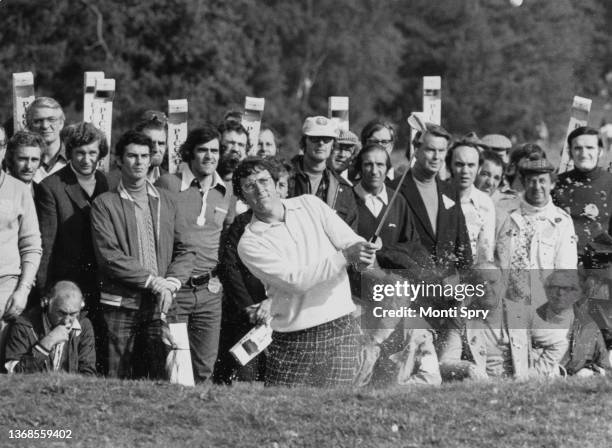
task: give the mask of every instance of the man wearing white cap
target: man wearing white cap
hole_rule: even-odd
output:
[[[295,197],[304,194],[314,194],[325,202],[350,226],[355,230],[357,225],[357,207],[351,185],[348,181],[337,175],[327,167],[327,162],[339,136],[339,130],[333,121],[323,116],[307,117],[302,128],[302,137],[300,141],[300,148],[304,154],[296,156],[292,161],[295,169],[293,176],[293,184],[288,197]]]

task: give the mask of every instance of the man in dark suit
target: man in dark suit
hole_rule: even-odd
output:
[[[98,290],[96,276],[97,267],[92,243],[90,218],[91,204],[96,197],[109,190],[104,174],[96,170],[99,160],[108,155],[108,147],[105,135],[90,123],[79,123],[66,127],[64,143],[69,164],[45,179],[40,185],[40,191],[36,200],[42,236],[43,255],[37,277],[37,284],[41,293],[45,293],[49,286],[60,280],[70,280],[76,283],[82,291],[87,308],[91,310],[97,301]]]
[[[190,279],[196,254],[185,230],[185,221],[180,215],[176,196],[168,191],[156,188],[146,179],[153,151],[153,143],[149,137],[139,131],[128,131],[120,137],[115,147],[115,155],[122,174],[120,183],[116,188],[99,196],[92,204],[91,218],[94,249],[99,268],[100,296],[107,333],[104,356],[108,359],[108,375],[123,378],[164,378],[166,352],[161,340],[161,324],[172,303],[173,295]]]
[[[439,170],[444,166],[446,153],[452,136],[441,126],[427,123],[425,132],[418,132],[413,143],[415,150],[415,163],[406,176],[401,185],[394,185],[402,194],[407,201],[415,218],[415,225],[422,244],[429,252],[434,262],[445,270],[448,275],[453,275],[460,269],[469,268],[472,264],[472,254],[464,215],[461,210],[458,194],[451,186],[440,181],[437,177]]]
[[[67,165],[43,180],[35,193],[35,199],[41,231],[43,252],[41,263],[37,276],[37,293],[40,298],[46,294],[50,286],[61,280],[70,280],[77,284],[82,291],[84,303],[95,332],[96,346],[100,351],[104,327],[98,304],[99,292],[96,276],[97,266],[92,243],[90,211],[93,200],[109,188],[104,174],[96,170],[99,161],[108,154],[108,146],[105,134],[89,123],[78,123],[65,127],[61,132],[68,161]]]

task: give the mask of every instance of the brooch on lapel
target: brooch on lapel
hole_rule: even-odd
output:
[[[592,220],[595,220],[599,214],[599,210],[597,206],[594,204],[590,203],[585,205],[583,213],[584,216]]]

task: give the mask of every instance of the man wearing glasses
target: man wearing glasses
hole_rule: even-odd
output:
[[[65,120],[64,112],[59,104],[55,99],[48,97],[38,97],[31,103],[26,112],[26,122],[28,130],[37,133],[42,136],[47,146],[40,165],[33,179],[37,183],[41,182],[44,178],[66,166],[68,162],[60,136],[60,131],[63,129]]]
[[[293,184],[288,197],[294,197],[306,194],[314,194],[325,202],[350,226],[355,230],[357,226],[357,207],[350,183],[327,167],[327,162],[339,136],[339,130],[334,122],[324,116],[306,117],[302,130],[302,137],[300,141],[300,149],[304,152],[292,160],[294,167]]]
[[[236,169],[233,179],[234,192],[253,209],[253,217],[238,244],[238,254],[249,270],[263,282],[268,296],[253,313],[259,321],[270,321],[274,331],[268,353],[265,381],[267,385],[303,385],[328,387],[351,384],[356,370],[358,352],[356,323],[351,315],[355,308],[352,300],[346,266],[352,264],[358,269],[365,269],[374,263],[376,247],[357,235],[322,201],[310,195],[281,200],[277,190],[278,172],[269,160],[262,159],[245,159]]]

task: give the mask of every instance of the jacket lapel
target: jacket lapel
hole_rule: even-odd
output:
[[[412,176],[412,173],[408,173],[405,178],[403,185],[398,186],[412,209],[415,219],[421,223],[427,233],[434,242],[436,239],[425,205]],[[439,211],[443,206],[440,195],[440,188],[438,188],[439,204]],[[441,215],[438,212],[438,217]]]
[[[165,233],[163,236],[160,231],[160,221],[167,222],[166,216],[161,216],[162,211],[161,207],[160,198],[154,197],[149,194],[149,206],[152,219],[155,236],[156,251],[158,268],[158,272],[165,272],[165,271],[160,264],[163,258],[159,252],[161,247],[166,247],[165,240],[164,242],[160,241],[160,238],[165,237]]]
[[[339,192],[338,190],[340,186],[339,182],[334,175],[332,175],[325,170],[323,176],[328,175],[328,187],[326,199],[326,203],[332,208],[334,208],[337,196]]]
[[[64,168],[64,175],[65,189],[67,194],[70,198],[77,206],[78,208],[83,209],[88,208],[90,205],[85,195],[85,193],[79,184],[75,174],[69,166]]]
[[[123,210],[123,214],[125,221],[125,230],[126,240],[129,250],[130,255],[134,257],[138,257],[139,250],[139,246],[135,213],[135,205],[130,200],[122,198],[118,195]]]
[[[101,172],[97,170],[96,169],[95,175],[96,183],[94,191],[92,196],[92,200],[101,194],[106,192],[110,189],[109,188],[108,182],[105,175]]]

